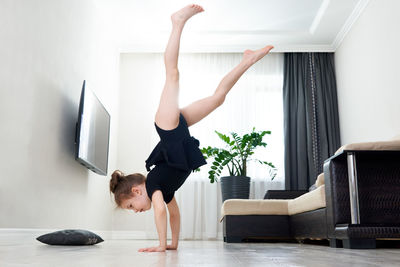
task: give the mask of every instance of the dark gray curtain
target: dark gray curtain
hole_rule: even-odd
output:
[[[315,182],[317,175],[323,171],[323,164],[324,160],[331,156],[340,146],[340,137],[335,70],[333,53],[285,53],[284,64],[284,84],[283,89],[284,111],[285,172],[285,184],[286,190],[302,190],[307,189]]]

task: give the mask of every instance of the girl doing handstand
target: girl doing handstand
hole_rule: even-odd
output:
[[[114,195],[115,200],[118,206],[123,208],[141,212],[149,210],[153,203],[155,221],[159,239],[159,246],[146,248],[138,250],[151,252],[156,251],[161,252],[167,249],[177,249],[180,229],[180,215],[178,206],[173,193],[179,189],[191,172],[206,163],[199,148],[199,141],[190,135],[188,128],[201,120],[224,103],[225,97],[244,72],[256,62],[265,56],[274,47],[270,45],[258,50],[246,50],[240,63],[227,74],[220,82],[213,95],[207,97],[194,102],[183,108],[178,108],[179,82],[178,58],[181,35],[186,21],[194,15],[204,11],[201,6],[193,4],[187,6],[171,15],[172,29],[164,55],[164,59],[166,71],[166,79],[155,118],[155,127],[160,137],[160,141],[151,153],[146,161],[147,177],[139,173],[130,174],[125,176],[121,171],[115,170],[110,181],[110,190]],[[169,213],[172,236],[171,244],[167,244],[167,208]],[[155,164],[155,168],[150,169]]]

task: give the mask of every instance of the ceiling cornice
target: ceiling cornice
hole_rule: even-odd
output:
[[[357,4],[353,11],[346,21],[334,40],[331,46],[332,46],[335,52],[337,48],[338,48],[353,25],[362,13],[365,8],[368,4],[370,0],[360,0]]]

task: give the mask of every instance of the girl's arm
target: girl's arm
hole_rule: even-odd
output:
[[[170,224],[172,236],[172,241],[170,245],[167,245],[167,249],[171,249],[173,250],[177,249],[178,245],[179,236],[180,228],[180,217],[179,208],[176,201],[174,197],[167,205],[169,213],[170,219]]]
[[[166,250],[167,246],[167,227],[166,210],[163,197],[161,192],[162,191],[158,190],[153,193],[152,198],[153,205],[154,209],[154,213],[157,231],[159,236],[159,240],[160,242],[158,247],[151,247],[147,248],[139,249],[139,252],[163,252]]]

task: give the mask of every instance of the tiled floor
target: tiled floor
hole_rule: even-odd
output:
[[[136,251],[140,248],[155,245],[158,241],[150,240],[107,240],[97,245],[76,247],[50,246],[42,244],[33,238],[24,236],[0,237],[0,266],[75,266],[92,266],[96,267],[103,266],[189,266],[227,266],[231,267],[238,266],[242,267],[263,266],[356,266],[400,266],[400,249],[349,250],[345,249],[334,249],[327,246],[286,243],[253,243],[227,244],[220,241],[181,241],[177,251],[168,251],[164,253],[140,253]]]

